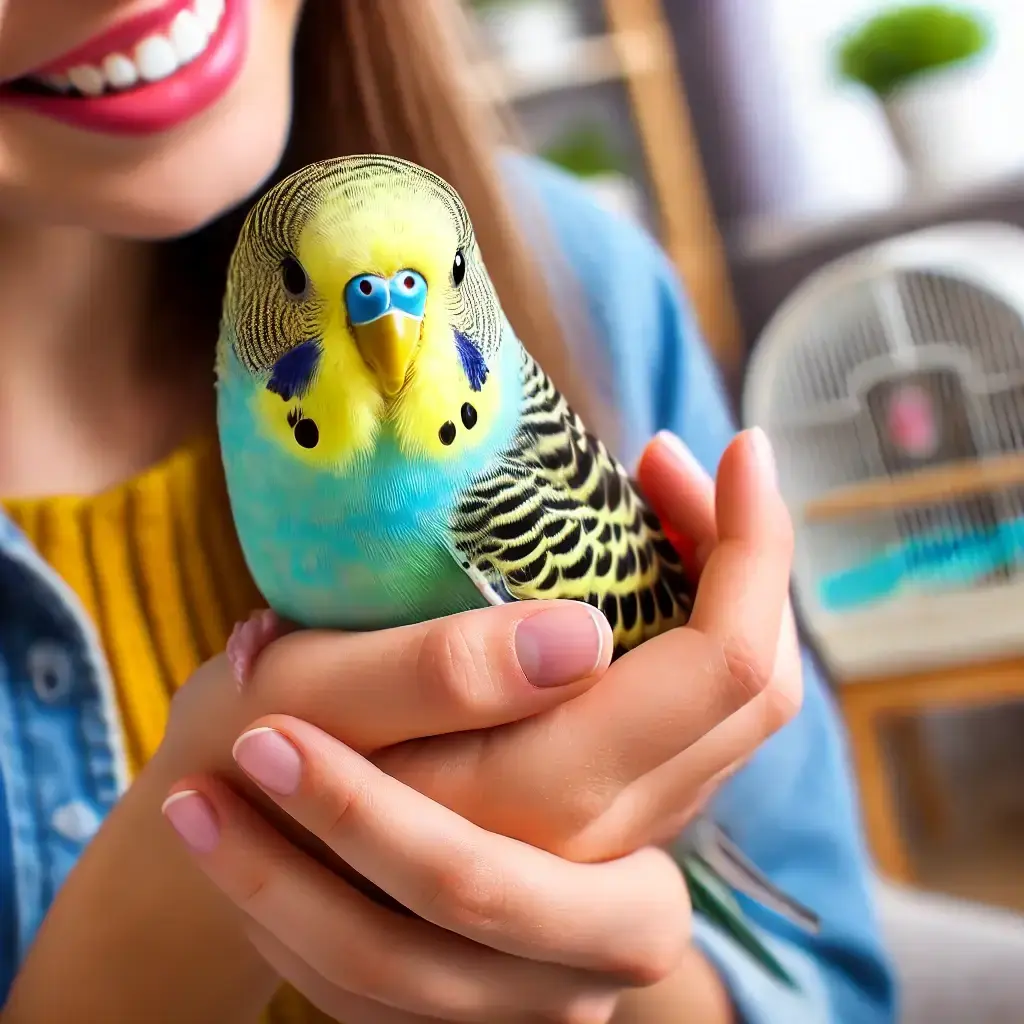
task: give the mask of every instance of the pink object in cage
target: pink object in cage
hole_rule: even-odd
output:
[[[887,412],[887,427],[893,443],[912,458],[923,459],[934,455],[938,445],[938,425],[932,398],[925,389],[917,385],[904,385],[897,389],[890,399]]]

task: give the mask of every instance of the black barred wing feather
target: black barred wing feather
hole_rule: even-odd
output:
[[[687,621],[692,604],[690,585],[678,555],[662,531],[658,519],[642,499],[623,468],[574,413],[537,363],[524,352],[523,373],[524,399],[520,430],[511,448],[467,492],[452,521],[453,542],[462,563],[479,584],[501,600],[580,599],[601,609],[613,627],[617,654],[634,647],[649,638]]]

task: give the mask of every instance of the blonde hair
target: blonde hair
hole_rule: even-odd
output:
[[[590,427],[599,433],[610,417],[599,408],[580,371],[563,333],[569,311],[556,311],[537,263],[536,248],[528,249],[522,235],[523,210],[514,215],[498,166],[499,149],[512,138],[511,118],[469,87],[472,64],[468,50],[472,32],[458,0],[306,0],[296,42],[292,131],[277,178],[310,161],[350,153],[384,153],[415,161],[445,178],[463,197],[503,307],[517,333]],[[169,272],[185,279],[196,315],[204,317],[218,306],[225,268],[244,210],[238,210],[191,237],[168,246]],[[530,216],[530,231],[542,230],[538,217]],[[578,308],[575,313],[581,332],[584,318]]]

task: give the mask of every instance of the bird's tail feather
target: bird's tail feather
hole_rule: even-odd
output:
[[[691,835],[691,847],[694,853],[726,884],[805,931],[816,934],[821,927],[818,916],[772,883],[763,872],[749,860],[715,821],[703,816],[694,823]]]
[[[747,922],[742,909],[727,885],[707,863],[698,854],[689,854],[682,859],[682,866],[694,910],[704,915],[713,924],[728,935],[772,976],[788,987],[794,989],[798,987],[795,980]]]

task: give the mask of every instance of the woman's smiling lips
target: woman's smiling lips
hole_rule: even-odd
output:
[[[2,89],[0,99],[86,130],[117,134],[140,135],[166,131],[194,117],[217,101],[228,90],[244,63],[248,34],[248,0],[170,0],[160,7],[127,20]]]

